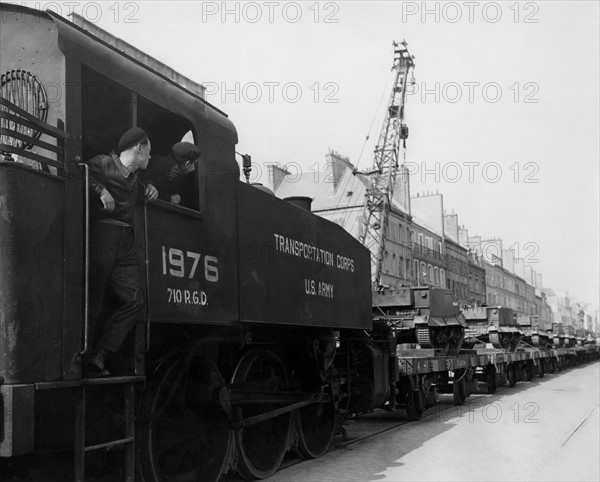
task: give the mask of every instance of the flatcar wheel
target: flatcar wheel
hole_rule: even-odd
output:
[[[516,384],[517,373],[516,368],[513,364],[508,367],[508,386],[513,388]]]
[[[434,406],[438,403],[439,399],[439,396],[436,387],[432,387],[426,394],[425,397],[425,408],[430,408]]]
[[[454,401],[455,405],[464,405],[466,398],[466,375],[464,375],[464,371],[459,372],[455,372],[454,376],[453,385],[453,393]]]
[[[530,363],[528,363],[525,369],[525,373],[526,379],[527,381],[531,381],[533,378],[533,366],[532,362]]]
[[[439,396],[437,391],[437,387],[433,385],[432,381],[428,376],[424,375],[421,382],[421,385],[424,397],[424,409],[430,408],[434,406],[439,400]]]
[[[142,401],[140,444],[140,471],[143,475],[143,480],[150,482],[176,482],[217,481],[221,474],[228,459],[232,443],[232,434],[225,414],[209,395],[220,387],[225,385],[217,368],[207,360],[201,357],[195,358],[188,362],[183,356],[165,365],[153,380]]]
[[[539,378],[544,378],[545,374],[545,360],[540,358],[538,368],[539,374]]]
[[[312,459],[320,457],[326,452],[330,445],[337,426],[336,411],[333,402],[328,402],[307,406],[299,410],[297,416],[298,438],[298,452],[304,459]]]
[[[286,451],[291,427],[291,413],[285,414],[251,425],[240,430],[235,433],[235,443],[238,455],[237,471],[246,479],[262,479],[271,476],[279,467]],[[247,390],[266,391],[277,391],[287,378],[284,366],[279,358],[272,352],[260,350],[254,350],[245,354],[239,362],[232,378],[232,383],[243,384]],[[251,404],[245,405],[241,402],[242,416],[246,418],[268,412],[278,407],[270,404]]]
[[[421,390],[410,390],[406,396],[406,406],[407,416],[409,420],[413,421],[420,420],[422,416],[424,409],[424,400],[422,400],[422,394]]]
[[[489,394],[493,394],[496,392],[497,388],[497,377],[496,370],[494,366],[488,366],[486,370],[487,393]]]

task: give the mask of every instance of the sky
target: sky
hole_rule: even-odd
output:
[[[419,2],[381,1],[289,2],[285,1],[243,2],[35,2],[35,7],[59,10],[65,15],[70,9],[207,87],[207,100],[228,114],[238,130],[238,151],[253,155],[255,181],[271,162],[306,171],[324,170],[326,152],[331,148],[346,156],[361,170],[369,170],[391,87],[392,42],[405,40],[415,60],[413,92],[408,94],[405,119],[410,130],[405,160],[411,171],[411,192],[443,192],[445,210],[456,213],[471,235],[503,238],[505,248],[513,247],[543,274],[544,286],[565,291],[597,307],[599,295],[599,1]]]

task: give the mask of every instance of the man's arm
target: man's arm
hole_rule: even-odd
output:
[[[104,174],[104,166],[103,162],[104,156],[97,156],[88,161],[89,171],[89,180],[90,190],[97,195],[102,203],[104,209],[110,213],[115,208],[115,200],[103,184]]]
[[[179,174],[180,174],[178,166],[174,163],[170,164],[165,163],[165,164],[156,170],[150,178],[150,183],[155,186],[158,191],[158,199],[159,199],[169,202],[174,202],[174,196],[178,194],[178,184],[180,184]]]

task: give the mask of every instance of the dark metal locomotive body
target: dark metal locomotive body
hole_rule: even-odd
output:
[[[85,159],[111,150],[122,131],[137,124],[149,134],[153,153],[166,154],[173,144],[190,135],[203,152],[195,182],[188,186],[191,201],[185,208],[158,200],[138,208],[135,233],[144,272],[147,309],[123,350],[125,377],[120,384],[148,376],[137,412],[139,477],[148,480],[212,480],[231,468],[250,478],[266,477],[276,470],[286,450],[294,448],[308,458],[324,453],[337,427],[336,410],[348,387],[346,364],[335,368],[336,346],[372,327],[369,251],[339,226],[241,181],[235,156],[236,130],[227,116],[203,100],[193,84],[130,46],[54,15],[3,3],[2,50],[2,137],[0,237],[2,242],[0,368],[3,407],[17,407],[4,422],[0,456],[11,457],[73,443],[73,437],[85,446],[85,407],[82,420],[66,423],[83,395],[79,355],[91,341],[86,310],[88,254],[94,242],[88,238],[90,200],[87,196]],[[14,155],[41,162],[42,171],[14,161]],[[49,101],[49,85],[62,92]],[[31,106],[44,104],[43,115]],[[380,404],[381,394],[369,406]]]

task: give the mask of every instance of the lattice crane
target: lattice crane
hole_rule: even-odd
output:
[[[379,286],[385,248],[385,233],[387,232],[389,213],[398,171],[400,148],[402,147],[404,161],[406,149],[406,140],[408,136],[408,128],[404,121],[404,109],[406,97],[407,80],[410,72],[414,67],[414,57],[409,54],[406,41],[399,43],[394,42],[394,62],[392,68],[395,73],[395,78],[379,140],[374,151],[374,163],[370,171],[366,173],[368,181],[359,234],[359,239],[371,252],[371,260],[372,280],[375,286]]]

